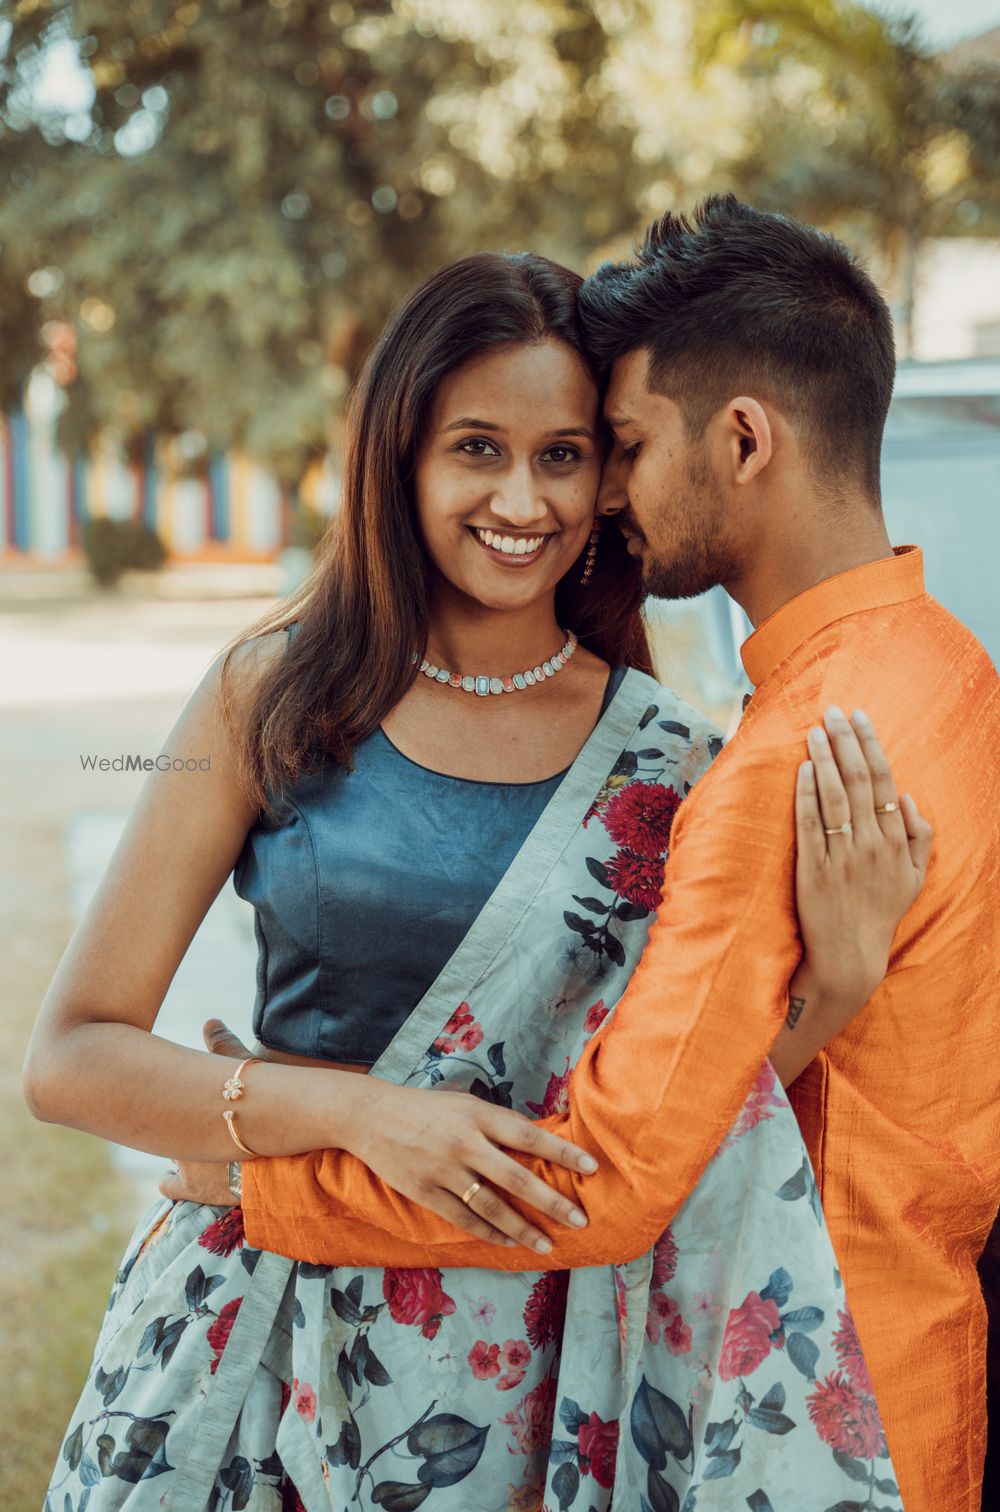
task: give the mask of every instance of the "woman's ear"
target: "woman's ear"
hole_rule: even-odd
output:
[[[732,463],[732,481],[738,485],[743,485],[758,477],[770,462],[773,448],[773,432],[768,414],[758,400],[742,395],[731,400],[726,409],[725,419],[728,445]]]

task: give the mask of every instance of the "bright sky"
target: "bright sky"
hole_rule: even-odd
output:
[[[916,14],[923,20],[928,40],[939,47],[944,47],[968,37],[1000,25],[1000,0],[880,0],[871,0],[870,8],[885,11],[908,11]]]

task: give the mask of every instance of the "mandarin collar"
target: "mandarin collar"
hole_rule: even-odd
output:
[[[893,556],[879,559],[825,579],[791,599],[767,617],[741,647],[741,657],[748,676],[756,688],[802,643],[831,624],[859,611],[886,606],[918,597],[925,592],[922,548],[912,545],[893,547]]]

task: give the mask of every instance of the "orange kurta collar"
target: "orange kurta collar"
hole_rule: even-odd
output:
[[[917,597],[925,592],[922,548],[905,545],[893,548],[895,556],[878,560],[835,575],[798,594],[767,617],[741,647],[741,656],[746,672],[756,688],[804,641],[836,621],[859,611],[886,606]]]

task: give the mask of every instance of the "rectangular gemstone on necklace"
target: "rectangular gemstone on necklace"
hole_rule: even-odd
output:
[[[536,682],[536,678],[534,672],[531,670],[527,670],[523,675],[526,686],[534,686]]]
[[[519,674],[514,674],[512,679],[514,687],[519,690],[524,690],[527,685],[525,674]]]
[[[515,691],[515,683],[512,677],[507,676],[502,679],[502,685],[504,692],[511,692]]]
[[[472,693],[477,692],[476,682],[476,678],[470,675],[466,675],[461,678],[461,685],[464,691]]]
[[[491,694],[500,695],[504,691],[502,679],[494,677],[489,680],[489,690]]]
[[[455,673],[450,676],[449,682],[451,687],[458,688],[462,687],[463,681],[462,675]]]
[[[475,691],[478,696],[489,696],[490,690],[490,679],[486,676],[480,675],[475,678]]]

